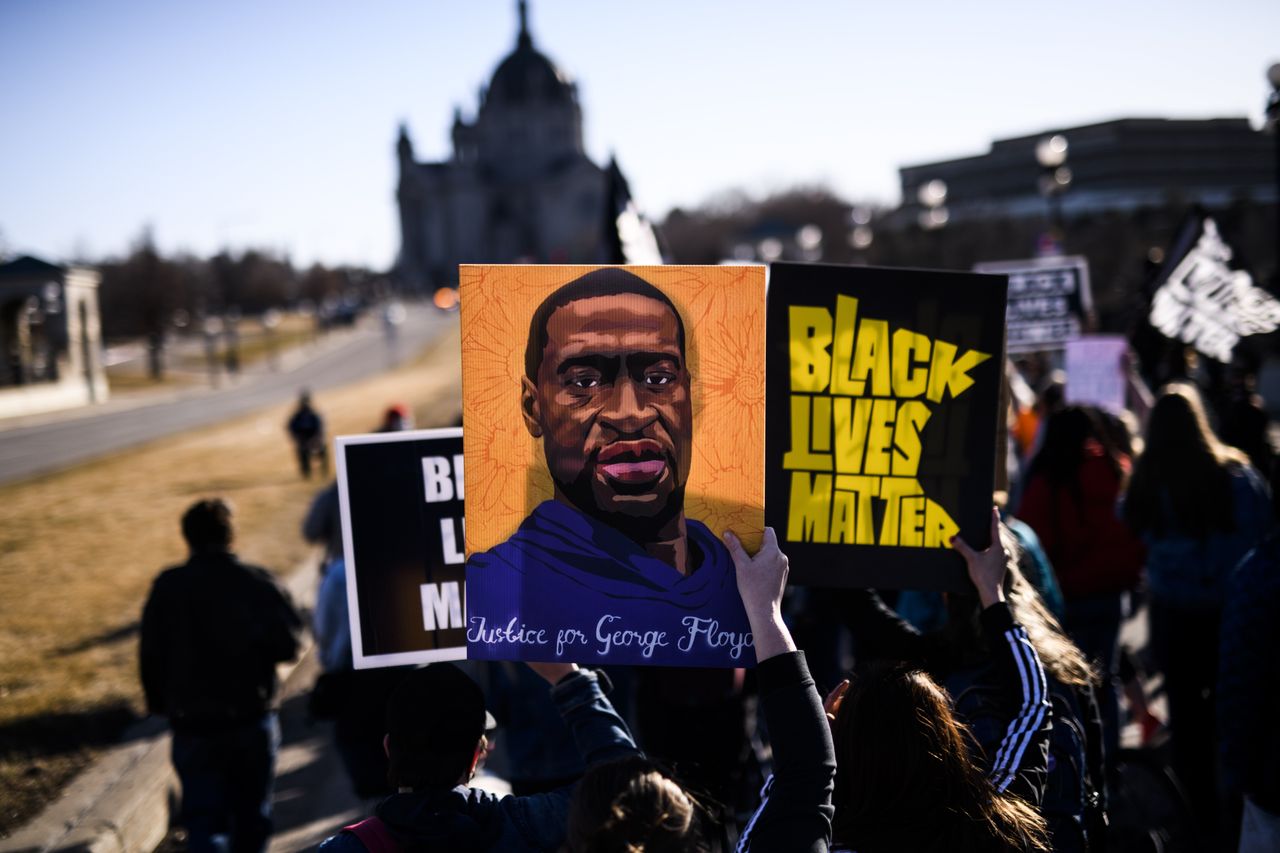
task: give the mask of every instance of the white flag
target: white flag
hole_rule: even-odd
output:
[[[1232,351],[1241,337],[1272,332],[1280,327],[1280,302],[1265,291],[1254,286],[1248,272],[1229,268],[1232,250],[1220,236],[1215,222],[1209,216],[1201,220],[1199,237],[1174,267],[1153,297],[1150,314],[1150,323],[1165,336],[1193,345],[1199,352],[1225,363],[1230,362]]]

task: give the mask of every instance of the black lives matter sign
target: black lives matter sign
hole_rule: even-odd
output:
[[[1009,281],[1007,308],[1007,349],[1010,354],[1048,350],[1061,350],[1067,341],[1078,339],[1084,332],[1088,315],[1092,309],[1087,260],[1082,257],[1073,256],[977,264],[974,269],[978,272],[1006,275]]]
[[[354,666],[364,668],[466,658],[465,611],[463,449],[461,428],[453,428],[339,437],[336,442]]]
[[[1002,362],[1006,283],[1005,276],[821,265],[776,264],[771,267],[767,309],[766,522],[775,529],[791,562],[793,581],[816,585],[940,589],[966,588],[965,566],[949,541],[958,532],[979,549],[987,545],[995,468],[996,432]]]

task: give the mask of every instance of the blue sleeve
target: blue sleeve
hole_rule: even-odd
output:
[[[581,670],[563,679],[552,688],[551,695],[563,719],[573,735],[585,763],[589,766],[640,753],[627,727],[606,696],[600,674],[590,670]],[[542,849],[558,850],[564,841],[572,785],[549,793],[524,797],[508,797],[501,802],[503,807],[525,841]]]

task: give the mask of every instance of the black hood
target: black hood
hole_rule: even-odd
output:
[[[406,851],[432,851],[464,853],[489,850],[502,833],[503,821],[498,798],[480,790],[459,786],[450,790],[421,791],[391,795],[378,806],[376,813]]]

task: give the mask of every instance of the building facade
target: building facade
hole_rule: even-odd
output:
[[[97,294],[99,274],[88,268],[59,266],[25,256],[0,265],[0,348],[5,360],[0,366],[0,417],[27,414],[105,401],[109,392],[102,362],[102,346]]]
[[[1037,134],[995,141],[987,154],[899,168],[904,207],[915,204],[920,188],[932,180],[943,180],[947,190],[945,204],[953,220],[1043,215],[1047,205],[1038,188],[1042,171],[1036,157],[1037,144],[1048,137],[1061,134],[1069,142],[1065,165],[1070,171],[1071,183],[1059,197],[1063,216],[1164,205],[1170,201],[1218,207],[1243,199],[1275,204],[1276,192],[1273,140],[1241,118],[1195,120],[1128,118],[1077,127],[1047,130]]]
[[[396,270],[404,287],[421,292],[457,284],[457,264],[528,262],[559,263],[596,263],[613,261],[610,228],[616,217],[619,187],[625,193],[625,181],[614,163],[602,168],[586,155],[583,142],[583,117],[575,84],[535,46],[529,30],[526,4],[520,0],[516,48],[498,64],[488,85],[480,89],[477,113],[469,122],[456,110],[452,127],[452,155],[442,162],[418,162],[407,128],[402,125],[396,148],[399,170],[397,197],[402,239]]]

